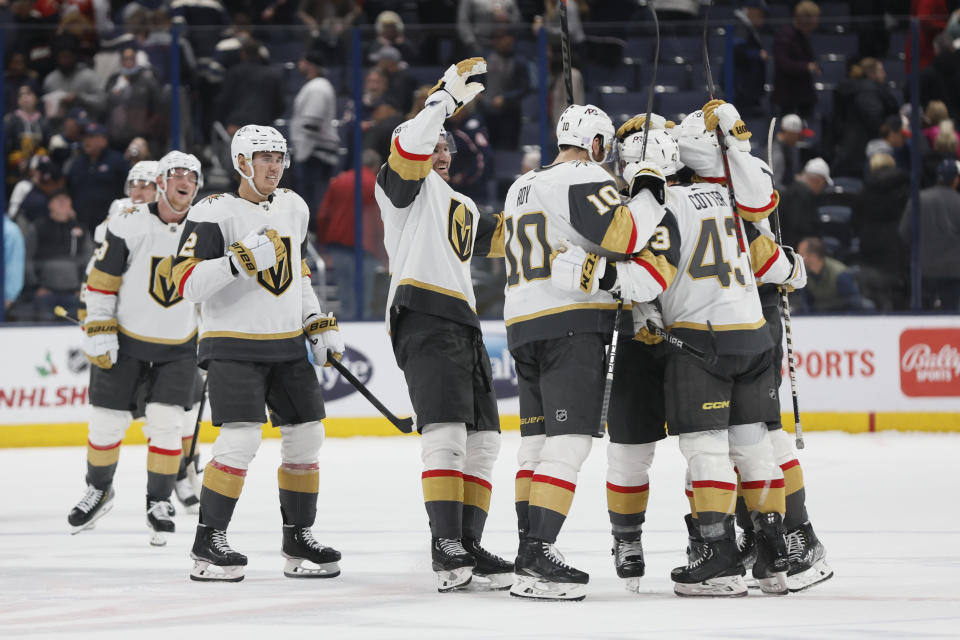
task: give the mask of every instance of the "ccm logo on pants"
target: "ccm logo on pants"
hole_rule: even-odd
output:
[[[714,402],[706,402],[702,404],[702,409],[707,410],[729,408],[730,404],[730,401],[718,401]]]

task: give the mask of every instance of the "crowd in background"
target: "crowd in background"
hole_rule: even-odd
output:
[[[381,220],[372,194],[376,171],[388,154],[392,129],[417,112],[447,63],[478,54],[489,61],[484,94],[446,123],[457,144],[450,183],[484,207],[500,209],[506,188],[517,175],[552,159],[553,149],[539,150],[540,83],[546,83],[549,145],[554,121],[565,106],[557,3],[541,0],[241,0],[140,0],[16,0],[0,2],[0,20],[13,26],[4,31],[4,130],[7,213],[4,223],[7,316],[17,320],[47,320],[52,306],[77,295],[82,269],[94,249],[91,232],[122,192],[126,173],[135,161],[159,158],[175,144],[203,160],[207,192],[234,188],[228,138],[244,123],[275,124],[290,140],[292,165],[283,182],[303,196],[315,214],[311,225],[343,318],[382,316],[387,279]],[[772,154],[775,179],[782,194],[783,238],[804,256],[811,283],[795,303],[804,311],[899,311],[910,307],[910,204],[913,140],[920,142],[921,222],[919,236],[925,309],[957,310],[960,299],[960,194],[956,192],[960,105],[960,0],[810,2],[715,2],[709,35],[715,82],[739,108],[753,132],[756,152],[763,158],[770,114],[779,118]],[[598,103],[618,124],[623,115],[645,111],[653,42],[648,8],[626,0],[572,0],[568,3],[574,101]],[[704,8],[698,0],[653,0],[664,32],[655,109],[670,119],[697,109],[707,98],[700,45]],[[502,265],[488,264],[476,272],[478,307],[483,315],[497,316],[502,302]],[[354,257],[354,154],[359,154],[363,203],[362,269]],[[921,131],[911,131],[909,71],[918,72]],[[911,60],[907,16],[919,16],[919,60]],[[352,27],[362,27],[361,71],[353,73]],[[540,78],[537,41],[542,31],[547,41],[547,78]],[[364,300],[357,301],[354,281],[363,280]],[[357,122],[362,133],[359,147],[352,141]]]

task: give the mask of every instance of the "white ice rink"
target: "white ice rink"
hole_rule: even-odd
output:
[[[419,449],[416,437],[328,439],[321,453],[321,488],[316,537],[343,552],[341,577],[330,580],[296,580],[283,578],[276,479],[280,442],[266,440],[251,468],[229,533],[232,546],[250,557],[245,581],[235,584],[207,584],[188,581],[195,516],[177,514],[178,531],[166,548],[150,548],[144,522],[145,447],[124,447],[117,476],[115,508],[91,531],[70,537],[65,516],[83,490],[84,448],[0,449],[0,638],[284,638],[414,638],[418,639],[513,638],[960,638],[960,521],[957,507],[959,434],[885,433],[853,435],[820,431],[809,435],[802,455],[811,517],[837,575],[831,580],[806,592],[781,598],[752,594],[737,600],[681,599],[672,594],[668,571],[684,561],[682,466],[675,440],[662,442],[654,466],[644,543],[648,568],[641,595],[627,593],[613,571],[604,494],[605,442],[598,441],[581,477],[572,510],[558,544],[570,563],[592,575],[587,599],[579,603],[538,603],[512,598],[504,592],[436,594],[428,553],[428,535],[419,479]],[[494,552],[513,557],[516,547],[513,487],[518,433],[508,433],[496,468],[491,513],[484,542]]]

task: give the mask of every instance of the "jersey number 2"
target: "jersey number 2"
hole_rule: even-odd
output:
[[[519,270],[517,259],[511,250],[514,234],[514,221],[511,216],[504,221],[508,236],[505,245],[505,254],[508,265],[507,286],[515,286],[520,282],[521,272],[524,279],[529,281],[549,278],[551,274],[550,256],[551,250],[546,238],[546,219],[543,212],[531,212],[520,216],[517,220],[516,227],[516,234],[521,248],[520,265]],[[541,262],[537,267],[532,264],[533,242],[531,237],[531,229],[539,247]]]

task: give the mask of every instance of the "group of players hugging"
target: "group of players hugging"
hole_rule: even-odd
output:
[[[779,202],[768,165],[750,154],[749,134],[734,105],[714,99],[676,125],[655,114],[637,115],[619,128],[595,105],[571,105],[555,129],[559,151],[553,163],[520,176],[508,191],[503,213],[488,215],[448,184],[454,145],[443,122],[482,91],[483,58],[470,58],[448,68],[417,115],[397,128],[375,187],[392,274],[385,318],[397,363],[404,373],[421,438],[422,484],[438,591],[509,589],[516,597],[546,600],[583,600],[589,575],[569,565],[555,545],[574,498],[579,470],[605,426],[608,437],[606,491],[616,573],[635,592],[645,569],[641,539],[656,441],[675,434],[687,463],[687,564],[671,571],[675,593],[684,596],[743,596],[751,584],[772,595],[802,590],[833,576],[806,512],[802,473],[790,436],[781,429],[779,395],[781,353],[780,290],[805,286],[804,262],[789,247],[777,245],[767,219]],[[148,448],[147,518],[152,544],[162,545],[174,527],[171,494],[199,513],[190,578],[203,581],[242,581],[247,558],[229,546],[226,532],[268,416],[282,436],[278,480],[285,576],[329,578],[339,575],[340,553],[313,538],[325,410],[314,366],[340,356],[345,348],[335,317],[320,310],[304,257],[309,211],[301,197],[277,185],[290,160],[285,138],[271,126],[249,125],[237,130],[230,147],[240,189],[192,202],[203,181],[197,158],[174,150],[153,167],[141,162],[130,171],[130,199],[112,210],[85,284],[85,350],[92,363],[86,493],[67,518],[76,532],[91,528],[114,504],[112,483],[123,435],[134,415],[144,415]],[[518,378],[521,427],[514,494],[520,543],[513,563],[481,547],[501,433],[491,370],[475,306],[469,262],[475,255],[506,260],[504,317]],[[197,497],[191,440],[203,387],[197,366],[205,372],[213,425],[220,427]],[[607,357],[615,317],[623,318],[606,425],[600,425]],[[663,340],[664,329],[693,348],[682,350]]]

